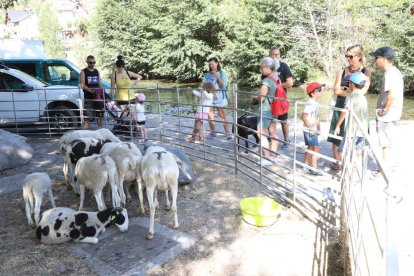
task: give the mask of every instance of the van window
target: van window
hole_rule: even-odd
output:
[[[34,62],[30,62],[32,63],[8,63],[8,67],[12,68],[17,69],[26,73],[32,76],[36,76],[36,66]]]
[[[44,64],[43,66],[43,70],[45,77],[46,82],[52,82],[69,81],[70,79],[70,69],[67,67],[62,65]]]

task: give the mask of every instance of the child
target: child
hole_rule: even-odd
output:
[[[365,132],[368,132],[369,121],[368,116],[368,106],[366,98],[364,92],[360,90],[364,87],[367,80],[366,75],[361,72],[357,72],[349,76],[344,79],[349,82],[349,86],[351,93],[346,97],[344,109],[352,109],[360,121]],[[350,137],[356,137],[355,149],[359,158],[365,144],[364,136],[361,131],[356,122],[352,122],[352,129],[349,129],[350,133],[346,133],[346,135],[350,135]],[[335,130],[335,136],[339,131],[339,127],[346,117],[347,113],[346,111],[342,111],[338,120]],[[337,151],[342,153],[344,144],[344,139],[343,139]]]
[[[204,120],[208,120],[208,116],[210,108],[213,104],[213,100],[217,98],[216,89],[214,83],[210,82],[202,82],[201,92],[193,89],[193,94],[200,98],[199,104],[196,111],[195,116],[195,120],[193,133],[191,137],[189,137],[189,141],[193,143],[204,143],[204,137],[202,128]]]
[[[147,137],[145,129],[145,123],[146,119],[145,114],[145,108],[144,104],[145,100],[145,95],[142,93],[136,93],[135,96],[136,101],[135,108],[135,113],[133,117],[136,121],[136,126],[137,130],[141,132],[141,136],[146,142],[147,138]]]
[[[320,131],[320,122],[318,100],[321,97],[322,87],[326,85],[315,82],[312,82],[307,86],[306,91],[310,98],[305,106],[304,110],[301,117],[303,121],[306,128],[304,131],[304,139],[308,150],[305,154],[304,163],[307,166],[311,160],[312,171],[305,167],[304,168],[305,171],[313,175],[323,175],[317,168],[317,156],[308,152],[309,151],[319,152],[318,137],[318,133],[316,133]]]

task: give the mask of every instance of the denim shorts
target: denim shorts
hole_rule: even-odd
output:
[[[259,118],[257,125],[259,127],[264,128],[268,128],[271,123],[275,123],[275,121],[273,116],[271,112],[272,111],[263,111],[262,114],[262,118]]]
[[[319,145],[318,142],[318,134],[314,133],[313,135],[310,135],[309,132],[304,132],[304,135],[305,145],[315,147],[313,146],[317,146]]]
[[[354,150],[357,151],[361,149],[366,146],[366,139],[363,137],[356,137],[356,140]],[[345,140],[344,138],[341,142],[341,143],[338,148],[338,152],[342,153],[343,152],[344,142],[345,144]]]

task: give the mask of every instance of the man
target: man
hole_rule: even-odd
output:
[[[379,97],[378,98],[376,113],[376,119],[377,131],[384,161],[389,166],[393,156],[391,150],[394,141],[395,131],[395,124],[400,120],[403,106],[403,87],[404,89],[403,77],[401,73],[393,64],[393,60],[395,56],[395,53],[391,47],[382,47],[369,54],[375,58],[376,65],[379,69],[384,72],[383,82]]]
[[[280,60],[281,55],[280,48],[275,46],[273,46],[269,51],[269,56],[275,60],[279,61],[280,65],[277,71],[283,88],[287,94],[287,88],[291,88],[293,86],[294,80],[293,82],[293,77],[289,67],[286,63]],[[282,149],[287,149],[289,140],[289,127],[287,123],[288,116],[288,113],[280,115],[279,114],[278,118],[281,122],[282,132],[283,132],[284,142],[282,145]]]
[[[102,89],[101,81],[100,76],[98,70],[94,68],[96,63],[94,56],[90,55],[86,58],[87,67],[83,69],[80,73],[80,86],[83,90],[84,96],[85,109],[88,110],[88,117],[90,117],[92,113],[96,116],[96,120],[99,128],[103,128],[102,127],[103,110],[97,110],[100,109],[94,90],[97,89]],[[84,123],[84,128],[89,128],[89,118],[85,118]],[[92,112],[93,109],[97,112]]]

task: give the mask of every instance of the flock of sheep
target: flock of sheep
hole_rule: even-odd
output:
[[[161,147],[157,146],[149,146],[143,155],[134,143],[121,141],[107,129],[93,130],[76,130],[65,133],[59,140],[59,145],[64,161],[63,171],[67,185],[69,182],[75,193],[80,194],[80,203],[78,211],[68,208],[56,207],[52,191],[52,181],[46,173],[32,173],[25,178],[23,186],[23,194],[28,222],[30,226],[36,226],[36,236],[42,242],[48,244],[62,243],[70,240],[95,244],[99,241],[97,237],[99,233],[105,231],[105,226],[109,224],[116,224],[121,232],[128,231],[128,215],[125,207],[127,202],[131,197],[128,191],[131,181],[136,182],[136,189],[140,202],[140,214],[144,215],[143,196],[143,191],[145,187],[149,204],[150,216],[150,223],[147,239],[152,239],[154,234],[154,220],[155,210],[158,206],[157,191],[165,191],[167,208],[172,210],[174,217],[174,228],[179,228],[176,205],[178,190],[178,180],[180,169],[191,180],[191,176],[187,172],[182,162],[177,156]],[[99,212],[82,212],[86,188],[93,191],[98,207]],[[103,193],[103,189],[109,184],[110,188],[107,195],[111,194],[113,208],[106,208]],[[41,202],[46,193],[53,207],[40,215]],[[172,200],[171,205],[169,200],[168,191],[170,191]]]

